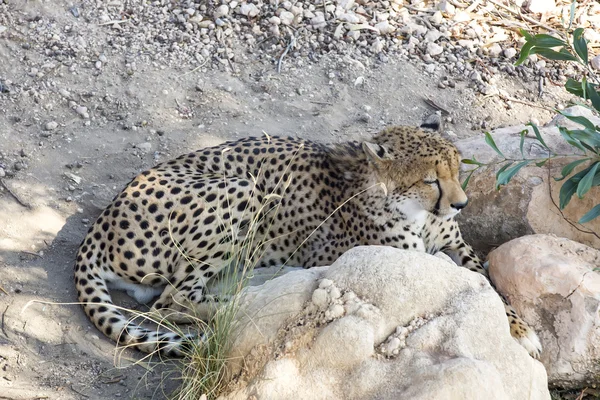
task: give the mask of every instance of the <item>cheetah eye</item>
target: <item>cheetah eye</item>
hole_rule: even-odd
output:
[[[434,185],[438,183],[438,180],[436,179],[426,179],[422,182],[429,185]]]

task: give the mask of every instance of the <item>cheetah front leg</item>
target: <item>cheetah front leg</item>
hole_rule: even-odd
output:
[[[480,273],[486,277],[495,290],[495,287],[483,265],[483,263],[473,250],[471,246],[464,242],[457,223],[455,220],[450,220],[440,229],[441,233],[428,235],[432,242],[426,243],[427,249],[440,250],[449,256],[460,266],[468,269],[472,271]],[[500,295],[505,307],[505,311],[509,322],[511,335],[527,350],[532,357],[538,359],[542,350],[542,346],[538,337],[534,330],[524,321],[520,318],[514,309],[500,293]]]

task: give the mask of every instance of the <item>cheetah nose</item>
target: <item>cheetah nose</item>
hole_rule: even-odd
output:
[[[465,202],[457,203],[452,203],[451,206],[457,210],[461,210],[467,206],[468,202],[468,200],[463,201]]]

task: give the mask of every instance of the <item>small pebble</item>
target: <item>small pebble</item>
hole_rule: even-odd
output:
[[[47,131],[52,131],[58,128],[58,123],[54,121],[49,121],[51,122],[47,122],[44,128]]]

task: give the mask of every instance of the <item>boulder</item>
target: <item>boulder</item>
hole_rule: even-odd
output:
[[[421,399],[444,398],[469,399],[550,399],[545,370],[510,335],[502,302],[484,277],[431,255],[381,246],[356,247],[343,255],[331,266],[292,272],[257,287],[250,287],[241,304],[230,364],[233,377],[229,393],[222,395],[221,399]]]
[[[600,202],[600,188],[594,187],[580,200],[575,194],[567,207],[561,212],[558,207],[560,189],[564,181],[556,181],[554,177],[560,177],[562,167],[576,158],[557,158],[540,167],[533,164],[526,166],[514,177],[510,183],[499,190],[495,190],[495,176],[499,166],[484,168],[474,174],[467,187],[469,206],[463,210],[458,219],[465,239],[477,249],[485,253],[507,241],[527,234],[553,234],[564,237],[595,247],[600,247],[600,238],[593,232],[600,232],[600,218],[580,226],[577,222],[587,211]],[[498,147],[508,159],[522,159],[519,147],[520,143],[520,132],[526,129],[530,130],[523,146],[525,158],[544,158],[548,153],[534,138],[531,128],[523,125],[499,129],[491,133]],[[539,129],[544,140],[553,151],[559,154],[573,154],[577,152],[566,143],[560,134],[558,125],[573,129],[579,126],[559,114],[546,126]],[[500,161],[498,154],[485,143],[484,135],[456,142],[464,159],[474,157],[479,161],[485,163]],[[600,119],[593,116],[588,109],[581,107],[573,107],[564,111],[576,115],[582,115],[600,126]],[[463,170],[471,170],[472,166],[463,165]],[[583,163],[575,172],[583,168]]]
[[[596,270],[600,262],[600,251],[568,239],[547,235],[532,235],[513,240],[500,246],[489,255],[489,273],[498,290],[503,293],[521,316],[529,322],[539,335],[544,350],[541,359],[548,373],[549,383],[564,388],[579,388],[600,384],[600,274]]]

